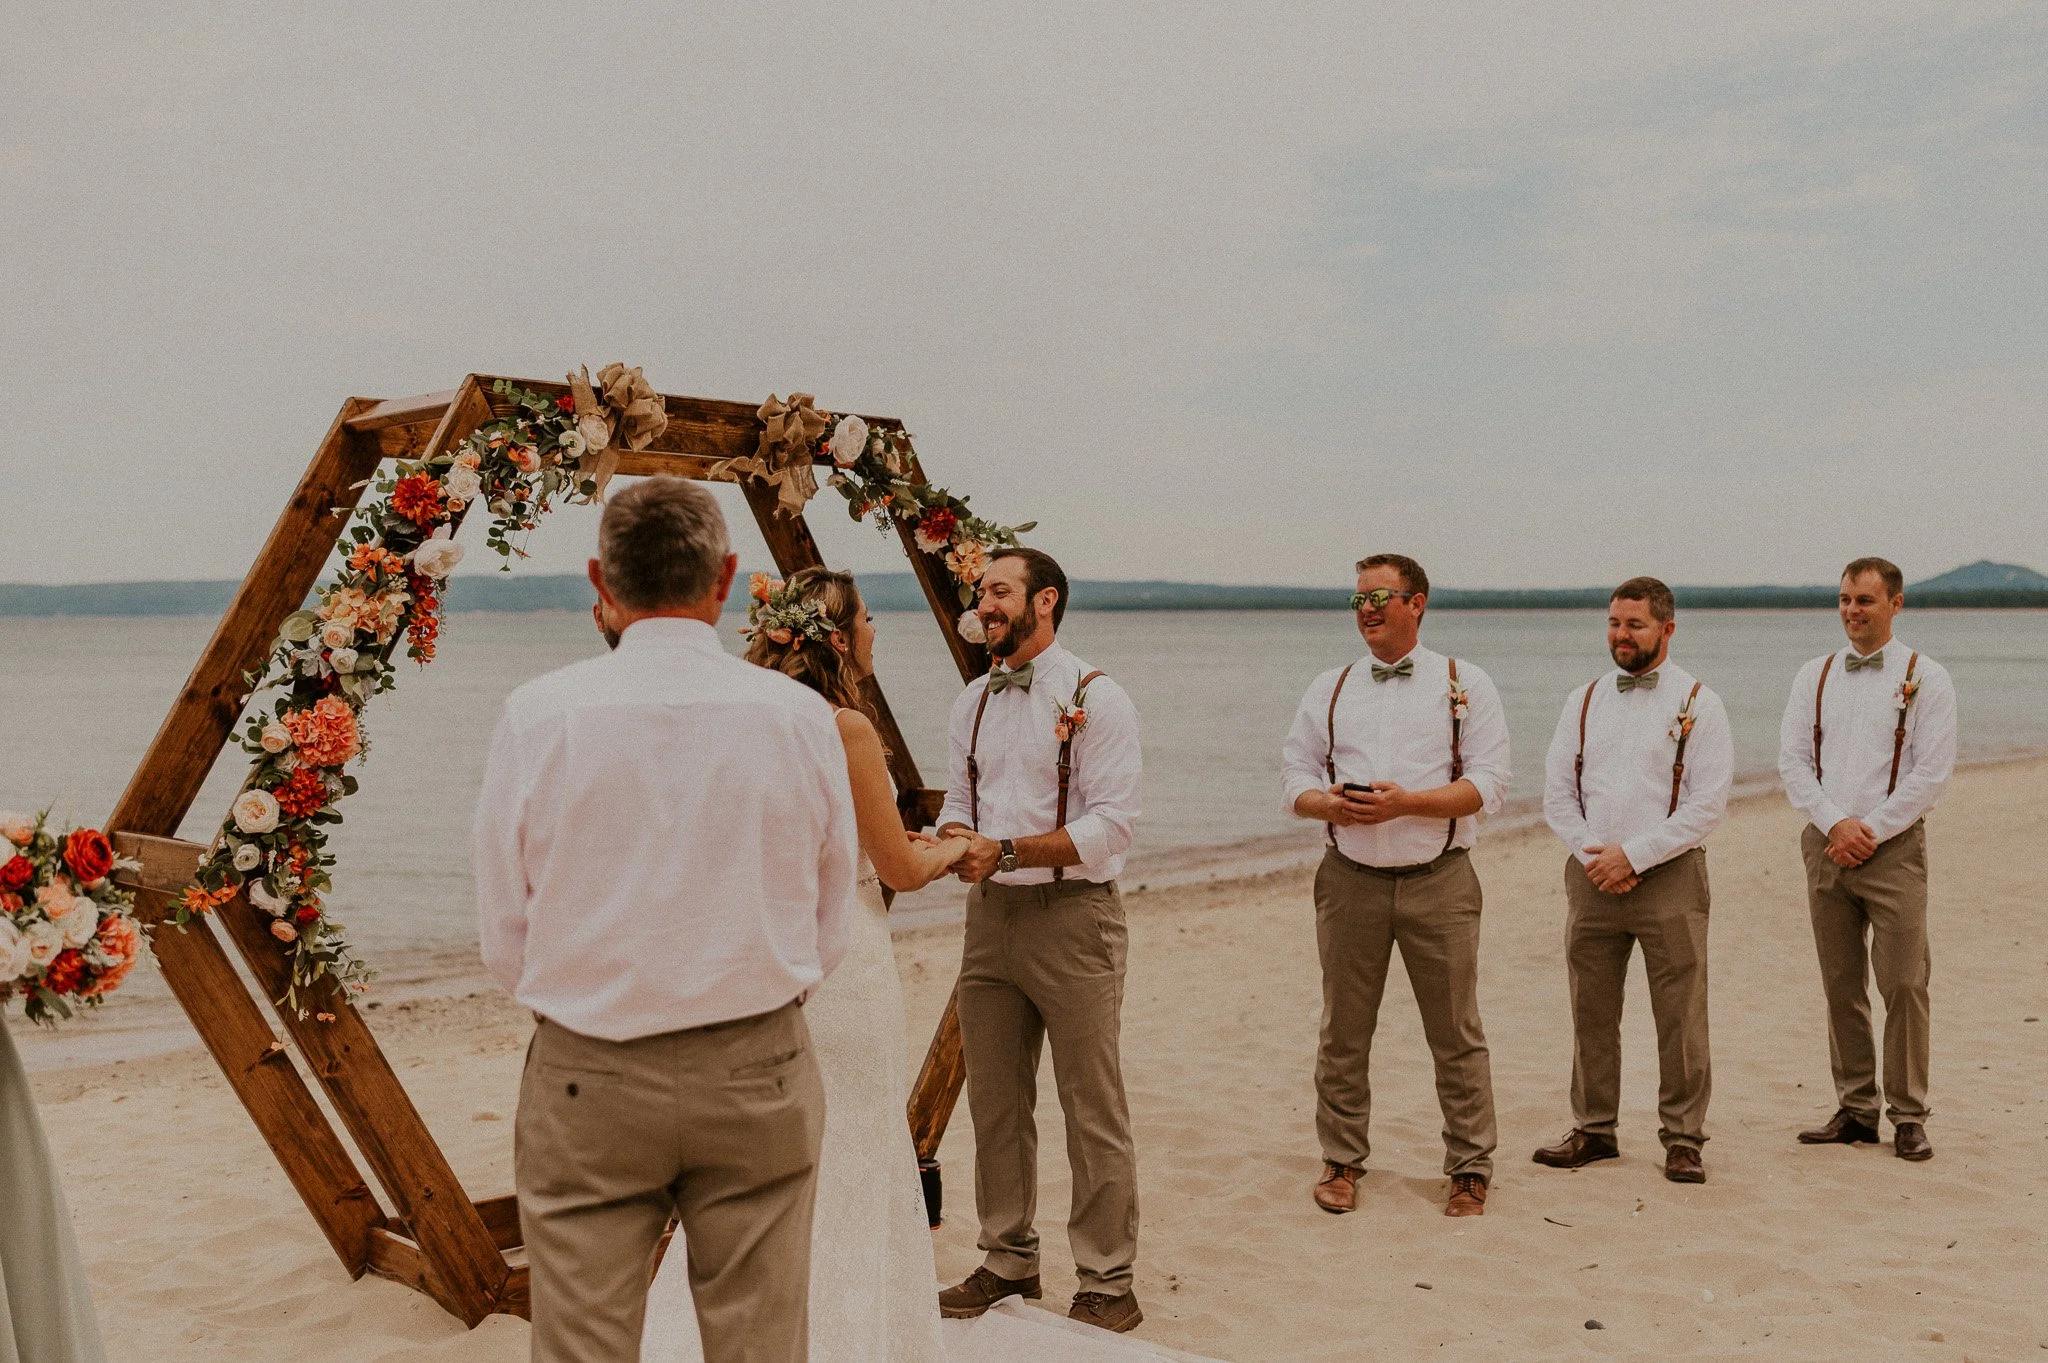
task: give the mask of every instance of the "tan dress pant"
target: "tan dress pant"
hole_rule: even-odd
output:
[[[631,1363],[638,1358],[652,1253],[673,1212],[682,1224],[690,1285],[707,1363],[795,1363],[806,1359],[813,1199],[824,1112],[823,1090],[801,1010],[793,1003],[758,1017],[622,1042],[599,1041],[541,1019],[528,1051],[515,1130],[515,1179],[531,1274],[534,1363]]]
[[[1039,1273],[1040,1246],[1035,1223],[1037,1192],[1036,1079],[1043,1043],[1050,1040],[1055,1082],[1065,1121],[1072,1190],[1068,1230],[1080,1290],[1121,1295],[1131,1290],[1139,1219],[1134,1148],[1120,1062],[1120,1018],[1128,944],[1124,912],[1116,884],[1071,880],[1052,884],[1013,886],[982,882],[969,891],[958,1007],[976,1152],[976,1201],[986,1268],[1012,1281]]]
[[[1869,862],[1846,869],[1826,858],[1827,837],[1809,823],[1802,833],[1811,918],[1827,1004],[1832,1069],[1840,1107],[1872,1127],[1878,1123],[1880,1103],[1869,991],[1872,974],[1885,1007],[1883,1095],[1892,1122],[1924,1122],[1928,1114],[1930,1027],[1929,988],[1931,965],[1927,927],[1927,869],[1924,822],[1917,823],[1879,845]]]
[[[1694,848],[1643,873],[1636,888],[1622,895],[1597,890],[1576,856],[1566,857],[1567,960],[1575,1039],[1571,1095],[1576,1127],[1585,1131],[1613,1136],[1618,1125],[1621,1079],[1621,1023],[1629,959],[1636,944],[1641,943],[1658,1041],[1660,1141],[1699,1149],[1707,1139],[1703,1128],[1711,1090],[1708,995],[1709,890],[1704,849]]]
[[[1490,1179],[1497,1134],[1488,1050],[1476,994],[1482,890],[1466,851],[1454,850],[1421,869],[1398,874],[1357,865],[1330,849],[1315,878],[1317,942],[1322,969],[1324,1005],[1316,1073],[1318,1135],[1325,1160],[1361,1170],[1369,1159],[1370,1053],[1394,945],[1399,945],[1432,1055],[1444,1126],[1445,1174],[1477,1173]]]

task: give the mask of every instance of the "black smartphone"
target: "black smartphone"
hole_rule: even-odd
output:
[[[1370,794],[1375,790],[1374,786],[1368,783],[1364,784],[1348,782],[1343,782],[1342,788],[1346,794]]]

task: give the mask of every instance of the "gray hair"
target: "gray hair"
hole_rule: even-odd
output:
[[[612,494],[605,506],[598,535],[601,574],[608,590],[620,604],[635,610],[655,610],[703,602],[716,588],[730,546],[726,522],[711,492],[688,479],[670,476],[652,476]]]

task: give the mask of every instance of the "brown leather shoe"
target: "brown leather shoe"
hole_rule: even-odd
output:
[[[1017,1296],[1030,1300],[1040,1299],[1042,1294],[1039,1275],[1034,1275],[1018,1280],[1003,1279],[984,1266],[977,1268],[964,1282],[939,1292],[939,1303],[942,1317],[950,1319],[971,1319],[979,1316],[1005,1297]]]
[[[1068,1318],[1116,1333],[1128,1332],[1142,1322],[1143,1315],[1133,1291],[1116,1297],[1105,1293],[1084,1291],[1076,1293]]]
[[[1314,1201],[1322,1210],[1334,1214],[1344,1214],[1355,1210],[1357,1198],[1356,1185],[1363,1171],[1325,1160],[1322,1179],[1315,1185],[1313,1192]]]
[[[1484,1214],[1488,1188],[1487,1179],[1482,1175],[1470,1173],[1452,1175],[1452,1189],[1444,1214],[1451,1217],[1478,1216]]]
[[[1534,1162],[1554,1168],[1576,1169],[1597,1161],[1618,1158],[1619,1152],[1615,1138],[1610,1135],[1589,1132],[1575,1128],[1558,1144],[1537,1149],[1532,1156]]]
[[[1895,1155],[1899,1158],[1912,1161],[1923,1161],[1931,1158],[1934,1152],[1921,1123],[1915,1122],[1895,1123],[1894,1140]]]
[[[1703,1184],[1706,1178],[1701,1152],[1696,1148],[1679,1144],[1673,1144],[1667,1148],[1664,1175],[1669,1182]]]
[[[1879,1143],[1879,1133],[1873,1125],[1866,1124],[1845,1109],[1839,1109],[1823,1127],[1798,1133],[1797,1139],[1800,1143],[1812,1145],[1836,1143],[1844,1144]]]

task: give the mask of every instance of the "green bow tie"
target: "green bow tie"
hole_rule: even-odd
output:
[[[1414,674],[1414,663],[1411,657],[1389,666],[1375,662],[1371,664],[1371,674],[1374,682],[1384,682],[1395,677],[1408,677]]]
[[[1033,681],[1034,664],[1029,662],[1012,670],[991,669],[986,693],[991,697],[999,695],[1009,688],[1014,687],[1028,693]]]
[[[1844,658],[1845,670],[1849,672],[1859,671],[1867,667],[1881,670],[1884,662],[1884,653],[1882,648],[1867,656],[1859,657],[1853,651]]]
[[[1616,685],[1619,692],[1626,693],[1638,688],[1652,691],[1657,687],[1659,676],[1657,669],[1643,674],[1637,675],[1622,673],[1616,675]]]

